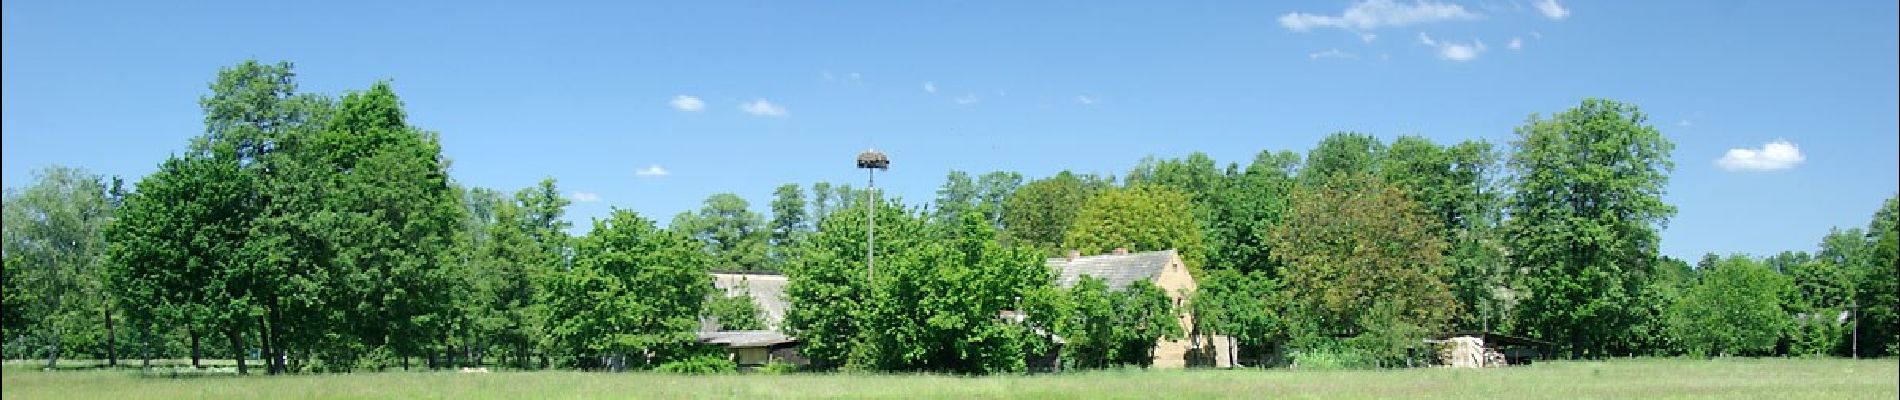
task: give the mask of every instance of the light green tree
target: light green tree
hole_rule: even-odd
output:
[[[1198,274],[1205,261],[1202,233],[1197,225],[1189,198],[1178,191],[1157,185],[1140,185],[1129,188],[1108,189],[1090,197],[1076,216],[1070,231],[1064,234],[1064,247],[1079,250],[1086,254],[1100,254],[1109,252],[1116,248],[1126,248],[1131,251],[1152,251],[1176,249],[1191,272]]]
[[[1712,268],[1702,271],[1700,281],[1689,289],[1668,311],[1668,332],[1677,338],[1691,355],[1705,356],[1762,355],[1772,354],[1793,317],[1784,309],[1782,300],[1793,287],[1786,277],[1769,269],[1756,260],[1740,255],[1723,258]]]
[[[713,286],[709,273],[713,260],[701,250],[701,245],[679,234],[659,229],[653,223],[628,210],[615,210],[608,218],[595,221],[593,229],[576,243],[574,268],[556,273],[543,300],[549,309],[551,339],[571,358],[571,364],[583,368],[604,368],[617,371],[633,367],[644,367],[689,356],[688,348],[694,344],[697,318]]]
[[[35,300],[14,311],[20,312],[36,344],[42,346],[49,368],[55,365],[60,357],[84,349],[110,350],[107,346],[112,303],[105,287],[107,242],[105,233],[114,216],[106,183],[101,177],[81,169],[53,166],[37,171],[32,185],[18,191],[8,190],[4,200],[4,249],[7,258],[15,263],[9,267],[9,289],[24,289],[26,298]]]

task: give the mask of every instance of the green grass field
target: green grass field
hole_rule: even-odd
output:
[[[0,396],[6,399],[66,398],[131,399],[223,398],[326,399],[438,398],[443,399],[640,398],[1088,398],[1632,398],[1753,398],[1894,399],[1900,396],[1900,364],[1893,360],[1791,359],[1736,359],[1714,360],[1637,359],[1600,362],[1547,362],[1531,366],[1477,370],[1419,369],[1368,371],[1206,370],[1182,371],[1107,371],[1050,375],[970,377],[927,375],[868,375],[834,374],[685,376],[645,373],[532,372],[465,373],[435,372],[176,379],[142,377],[131,371],[79,371],[43,372],[12,366],[5,371]]]

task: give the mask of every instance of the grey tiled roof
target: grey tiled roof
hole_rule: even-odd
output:
[[[1111,254],[1080,257],[1073,260],[1063,257],[1047,259],[1047,264],[1053,271],[1058,285],[1065,288],[1072,288],[1084,274],[1103,280],[1111,290],[1120,290],[1137,280],[1154,280],[1175,255],[1175,250],[1164,250],[1117,255]]]
[[[724,291],[725,296],[735,296],[743,291],[749,291],[762,312],[767,329],[779,329],[788,303],[782,295],[788,279],[782,275],[756,274],[735,274],[713,273],[715,286]]]

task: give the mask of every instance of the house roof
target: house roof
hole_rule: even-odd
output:
[[[1124,254],[1112,254],[1078,257],[1072,260],[1065,257],[1051,258],[1047,260],[1047,265],[1053,270],[1057,285],[1066,288],[1072,287],[1085,275],[1104,280],[1110,290],[1120,290],[1137,280],[1147,280],[1152,281],[1157,278],[1169,262],[1177,258],[1175,250],[1164,250]]]
[[[724,291],[725,296],[735,296],[743,292],[749,292],[762,312],[767,329],[777,329],[781,324],[788,303],[783,294],[788,280],[784,275],[768,274],[747,274],[713,273],[715,287]]]
[[[697,332],[699,342],[707,344],[721,345],[731,347],[766,347],[788,343],[796,343],[796,339],[779,332],[771,330],[752,330],[748,331]]]

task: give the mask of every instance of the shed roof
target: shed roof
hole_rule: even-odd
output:
[[[731,347],[769,347],[775,345],[798,342],[795,338],[773,330],[752,330],[748,331],[697,332],[699,342],[708,344],[721,345]]]

